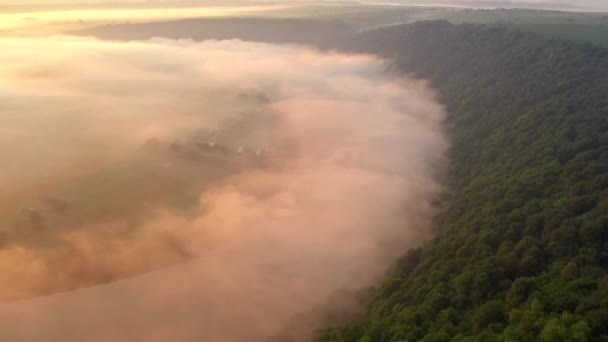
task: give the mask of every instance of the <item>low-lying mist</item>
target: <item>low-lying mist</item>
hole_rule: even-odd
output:
[[[305,339],[319,321],[302,318],[312,310],[320,310],[339,293],[351,293],[375,283],[394,259],[430,236],[432,202],[442,189],[439,181],[447,143],[442,127],[445,112],[422,81],[386,76],[383,62],[370,56],[322,53],[295,46],[277,46],[236,41],[202,42],[155,40],[143,43],[112,43],[81,38],[59,37],[44,39],[3,39],[0,60],[0,189],[2,244],[0,251],[0,298],[24,298],[98,284],[106,284],[43,297],[0,303],[0,341],[262,341],[279,335]],[[346,295],[343,306],[353,308]],[[132,278],[108,282],[152,271]]]

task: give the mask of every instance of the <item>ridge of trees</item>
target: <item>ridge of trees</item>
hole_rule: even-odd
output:
[[[534,34],[513,31],[503,28],[470,24],[453,25],[443,21],[429,21],[370,30],[357,35],[342,47],[346,50],[378,54],[392,61],[393,68],[432,81],[449,113],[447,123],[453,144],[449,153],[452,163],[447,181],[449,189],[441,203],[443,209],[437,218],[438,236],[420,248],[408,251],[394,266],[390,276],[377,290],[369,306],[366,318],[321,330],[317,336],[319,341],[551,341],[608,341],[608,49],[542,38]]]

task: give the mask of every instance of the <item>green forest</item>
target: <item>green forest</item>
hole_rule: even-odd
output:
[[[608,50],[600,47],[548,39],[535,34],[473,24],[454,25],[444,21],[429,21],[365,31],[347,43],[344,49],[379,54],[393,61],[394,69],[429,80],[439,91],[449,114],[447,125],[452,140],[450,173],[446,181],[448,186],[436,219],[437,237],[418,249],[409,250],[395,265],[368,305],[365,318],[318,331],[318,341],[331,341],[608,341]]]

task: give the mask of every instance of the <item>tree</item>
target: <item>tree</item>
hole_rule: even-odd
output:
[[[505,316],[504,305],[502,301],[498,300],[494,300],[484,304],[476,311],[474,319],[474,331],[479,332],[486,328],[489,325],[495,323],[501,323],[505,321]]]
[[[579,272],[577,264],[573,262],[569,262],[562,270],[561,273],[561,277],[565,280],[569,281],[578,278],[579,274]]]

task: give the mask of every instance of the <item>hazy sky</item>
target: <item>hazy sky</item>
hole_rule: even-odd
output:
[[[504,3],[508,2],[526,4],[534,3],[563,4],[573,6],[579,8],[584,7],[593,10],[604,10],[608,11],[608,1],[604,0],[388,0],[384,1],[378,0],[371,1],[385,2],[414,3],[418,4],[423,3],[447,3],[462,4],[468,2],[482,2],[489,3],[493,2]],[[56,3],[61,4],[106,3],[149,2],[190,2],[182,0],[47,0],[43,1],[39,0],[0,0],[0,5],[20,5],[32,3],[38,3],[47,5]],[[199,1],[191,0],[191,2],[200,2],[206,5],[213,4],[221,5],[237,2],[232,0],[221,0],[213,1],[207,0]]]
[[[594,10],[608,10],[608,1],[604,0],[514,0],[510,2],[517,3],[530,4],[528,3],[553,4],[563,4],[572,6],[577,7],[585,7]],[[509,2],[502,0],[496,0],[496,2]],[[487,2],[493,2],[493,0],[487,0]],[[461,2],[466,2],[466,0],[462,0]]]

